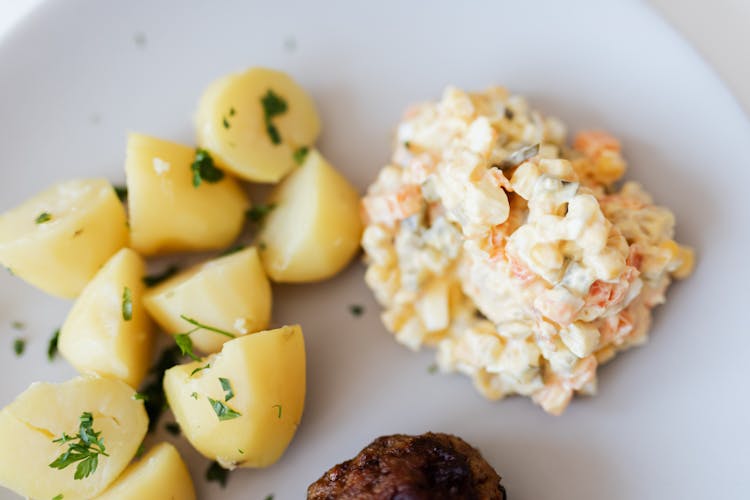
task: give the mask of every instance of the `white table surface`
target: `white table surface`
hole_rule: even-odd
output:
[[[746,113],[750,113],[750,65],[746,64],[746,56],[744,52],[750,43],[750,0],[648,0],[677,29],[719,74],[735,96]],[[46,0],[0,0],[0,44],[5,33],[20,21],[29,11]]]

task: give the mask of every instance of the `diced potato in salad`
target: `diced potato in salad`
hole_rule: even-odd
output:
[[[468,93],[452,87],[446,90],[441,101],[422,104],[409,108],[398,128],[392,163],[383,168],[361,203],[366,225],[362,240],[368,266],[365,279],[384,309],[381,319],[399,342],[415,350],[422,345],[435,346],[440,369],[465,373],[484,396],[495,400],[515,393],[530,396],[549,413],[561,414],[574,394],[593,394],[596,390],[596,368],[619,351],[645,342],[654,306],[664,302],[670,279],[689,276],[693,265],[693,251],[674,242],[674,215],[656,204],[639,185],[630,181],[619,188],[613,185],[626,171],[618,140],[603,131],[579,132],[571,149],[565,143],[565,125],[530,109],[524,99],[496,86],[484,92]]]

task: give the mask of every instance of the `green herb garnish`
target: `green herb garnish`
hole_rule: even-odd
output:
[[[36,217],[35,222],[37,224],[41,224],[49,221],[52,219],[52,215],[50,213],[46,212],[42,212]]]
[[[277,408],[277,418],[279,418],[280,419],[282,415],[282,405],[278,404],[274,405],[273,404],[272,408]]]
[[[246,216],[253,222],[258,223],[262,221],[276,206],[274,203],[264,205],[264,204],[255,205],[246,211]]]
[[[13,349],[16,356],[19,357],[24,353],[26,345],[26,340],[22,338],[16,338],[13,343]]]
[[[211,405],[219,420],[222,421],[231,420],[240,416],[240,413],[232,409],[222,402],[209,397],[207,398]]]
[[[438,369],[438,365],[434,363],[433,363],[428,366],[427,370],[429,374],[433,374],[437,373]]]
[[[198,400],[199,396],[197,392],[193,392],[191,395],[192,398],[196,400]]]
[[[128,190],[126,186],[118,185],[114,185],[113,188],[117,196],[120,200],[122,202],[126,201],[128,196]]]
[[[261,98],[261,102],[264,112],[266,130],[272,143],[276,145],[281,144],[281,137],[279,132],[275,125],[271,121],[273,117],[280,115],[286,112],[288,108],[286,101],[270,89],[268,89],[265,95]]]
[[[132,320],[133,309],[132,296],[131,290],[125,285],[123,292],[122,301],[122,316],[124,321],[128,321]]]
[[[143,443],[141,443],[136,451],[135,456],[135,458],[140,458],[143,454],[145,450],[145,447]]]
[[[210,183],[216,183],[223,179],[224,175],[224,172],[216,167],[210,153],[204,149],[198,148],[196,151],[195,160],[190,166],[193,177],[193,186],[197,188],[200,186],[203,181]]]
[[[60,330],[58,327],[53,333],[48,343],[47,356],[49,361],[53,361],[57,354],[58,350],[59,334],[60,336]]]
[[[222,120],[223,127],[226,129],[229,129],[230,127],[229,121],[228,121],[226,117],[223,117]]]
[[[63,494],[59,494],[52,498],[52,500],[63,500],[64,496]]]
[[[98,466],[99,455],[108,456],[103,442],[101,438],[101,432],[94,431],[93,426],[94,418],[90,412],[83,412],[79,418],[79,433],[73,436],[63,433],[62,437],[51,442],[68,445],[68,449],[50,464],[49,467],[61,470],[73,464],[78,462],[74,476],[74,480],[82,480],[95,472]]]
[[[220,377],[219,380],[222,388],[225,392],[225,401],[228,402],[234,397],[234,393],[232,388],[231,383],[228,379]]]
[[[209,466],[206,471],[205,477],[207,482],[218,482],[223,489],[226,485],[229,471],[220,466],[217,461],[213,461]]]
[[[231,117],[235,115],[236,113],[235,108],[233,107],[231,107],[229,111],[229,116]]]
[[[364,311],[364,306],[357,304],[353,304],[349,306],[349,311],[353,316],[358,317],[363,315]]]
[[[148,395],[137,392],[131,397],[135,400],[138,400],[147,401],[149,397]]]
[[[199,367],[198,367],[191,371],[190,376],[191,377],[197,373],[204,370],[208,369],[211,367],[210,363],[203,366]],[[197,399],[197,398],[198,397],[194,398]],[[192,393],[195,394],[197,393]]]
[[[179,270],[178,266],[172,265],[160,273],[143,277],[142,280],[146,287],[152,287],[166,280],[176,274]]]
[[[164,425],[166,431],[170,433],[171,435],[176,436],[180,435],[181,431],[181,429],[178,423],[174,422],[169,422]]]
[[[307,157],[310,149],[306,146],[302,146],[295,150],[293,154],[294,161],[301,166],[305,161]]]
[[[272,494],[270,494],[265,497],[265,500],[274,500],[274,495]]]
[[[23,322],[19,321],[12,321],[11,323],[11,327],[16,330],[22,330],[25,328],[25,324]]]
[[[200,330],[208,330],[232,338],[237,337],[233,333],[214,327],[206,325],[184,315],[179,316],[185,321],[195,326],[196,327],[184,333],[176,334],[175,336],[175,341],[180,349],[181,353],[188,356],[195,361],[199,361],[201,358],[196,355],[193,350],[193,344],[190,335]]]

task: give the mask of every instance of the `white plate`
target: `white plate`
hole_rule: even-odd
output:
[[[677,213],[679,240],[697,247],[700,263],[691,279],[672,288],[668,303],[657,311],[651,343],[621,356],[601,370],[600,396],[576,400],[561,418],[549,417],[527,399],[513,398],[496,404],[481,400],[465,377],[428,375],[432,353],[413,354],[396,344],[378,321],[378,310],[363,282],[361,264],[323,285],[277,288],[275,321],[303,323],[309,358],[309,398],[300,430],[282,460],[266,470],[232,472],[227,489],[202,482],[206,463],[181,440],[176,440],[189,463],[202,498],[261,499],[273,492],[277,499],[303,498],[306,486],[332,465],[350,457],[377,435],[389,433],[454,432],[479,447],[503,477],[511,499],[746,498],[750,490],[748,374],[750,277],[746,256],[750,247],[747,149],[750,127],[732,97],[702,61],[668,26],[642,4],[616,2],[476,3],[459,11],[455,2],[287,2],[273,1],[107,2],[85,1],[49,2],[35,12],[0,46],[0,156],[2,160],[0,206],[4,210],[58,179],[103,175],[121,181],[126,131],[137,130],[188,143],[193,139],[191,116],[202,89],[217,76],[253,65],[270,65],[290,72],[313,94],[321,109],[325,131],[319,148],[362,189],[389,157],[389,134],[407,103],[436,97],[447,83],[476,89],[498,82],[530,97],[533,104],[566,120],[573,127],[603,127],[623,139],[633,178],[643,181],[656,198]],[[74,373],[62,360],[48,365],[44,354],[49,333],[64,319],[69,303],[51,298],[0,272],[0,404],[7,404],[33,380],[64,380]],[[11,320],[26,322],[27,354],[17,360],[12,353]],[[352,302],[366,305],[366,315],[354,319],[346,308]]]

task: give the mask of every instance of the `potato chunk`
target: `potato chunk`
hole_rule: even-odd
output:
[[[125,210],[108,181],[104,179],[89,179],[68,181],[55,185],[0,216],[0,263],[29,283],[51,294],[66,298],[75,298],[105,261],[129,242]]]
[[[277,182],[295,166],[294,154],[299,148],[312,146],[320,133],[320,121],[313,100],[290,76],[282,72],[264,68],[256,67],[239,74],[229,75],[211,84],[202,97],[198,109],[196,120],[198,143],[213,154],[222,166],[245,179],[258,182]]]
[[[272,302],[271,288],[255,248],[248,248],[194,267],[183,272],[147,291],[143,301],[148,311],[164,331],[172,334],[183,333],[192,327],[181,316],[186,316],[208,325],[233,333],[238,336],[262,330],[267,327],[270,319]],[[218,352],[229,337],[205,329],[191,334],[192,344],[204,353]]]
[[[223,345],[222,352],[201,361],[176,366],[165,372],[164,389],[170,406],[184,434],[195,448],[208,458],[216,460],[225,468],[244,467],[265,467],[279,459],[293,437],[302,415],[305,396],[305,355],[303,335],[299,326],[286,326],[278,329],[257,333],[232,340]],[[207,363],[210,367],[197,371]]]
[[[196,159],[196,150],[186,146],[135,133],[129,136],[127,148],[126,168],[132,247],[144,256],[172,252],[220,249],[229,245],[240,234],[249,202],[246,194],[234,179],[226,175],[217,182],[201,181],[198,186],[194,185],[194,173],[190,167]]]
[[[311,151],[303,165],[293,172],[271,193],[269,202],[276,204],[274,210],[269,213],[258,238],[266,247],[261,256],[266,272],[272,280],[279,282],[308,282],[321,280],[332,276],[344,268],[357,252],[362,229],[359,213],[359,194],[317,151]]]
[[[122,474],[97,500],[192,500],[196,499],[193,483],[187,468],[175,447],[169,443],[163,442],[154,447],[142,457],[128,467]]]
[[[112,257],[85,288],[75,303],[61,329],[58,343],[60,352],[80,373],[92,373],[121,379],[132,387],[138,387],[149,367],[151,361],[153,340],[153,325],[142,303],[144,288],[142,278],[145,272],[145,263],[137,253],[126,247]]]
[[[34,383],[14,401],[0,411],[0,484],[24,496],[39,499],[51,499],[61,494],[66,499],[91,498],[97,495],[118,477],[132,459],[147,431],[148,419],[142,402],[134,399],[134,390],[123,382],[112,379],[88,376],[75,378],[60,384]],[[85,411],[93,416],[92,430],[101,433],[100,437],[108,456],[98,455],[98,466],[90,476],[78,480],[74,479],[77,463],[60,470],[49,466],[77,440],[66,443],[52,442],[64,434],[74,436],[79,433],[80,417]]]

